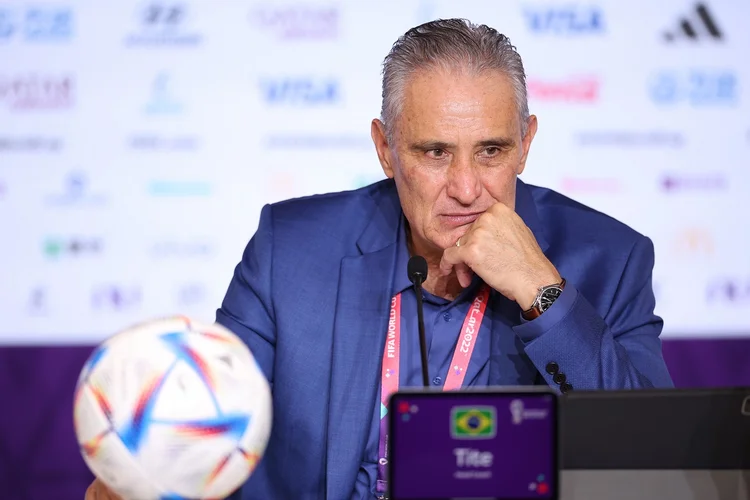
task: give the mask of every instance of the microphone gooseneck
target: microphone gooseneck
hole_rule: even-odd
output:
[[[410,258],[408,262],[407,269],[409,280],[413,283],[417,301],[418,326],[420,346],[421,362],[423,383],[424,387],[429,387],[429,383],[427,353],[423,313],[423,306],[422,283],[426,280],[428,268],[427,263],[424,257],[416,255]]]

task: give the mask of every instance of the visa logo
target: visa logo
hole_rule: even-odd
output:
[[[541,34],[564,35],[579,35],[604,33],[605,29],[602,10],[595,7],[588,7],[568,8],[563,7],[559,8],[525,8],[524,14],[528,27],[532,32]]]
[[[321,80],[306,78],[284,78],[277,80],[264,79],[260,83],[261,91],[265,101],[270,104],[311,105],[325,105],[332,104],[341,100],[341,91],[338,81],[330,79]]]

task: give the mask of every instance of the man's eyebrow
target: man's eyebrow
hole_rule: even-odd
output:
[[[410,150],[416,151],[420,151],[443,150],[451,148],[455,146],[453,144],[440,141],[420,141],[418,142],[412,143],[409,147]]]
[[[411,144],[409,150],[422,152],[434,150],[447,150],[455,147],[454,144],[442,141],[426,141],[419,141]],[[496,137],[483,140],[476,143],[474,147],[497,147],[501,149],[509,149],[515,146],[515,141],[509,138]]]
[[[509,138],[498,137],[496,138],[492,138],[480,141],[475,146],[484,147],[488,147],[492,146],[501,148],[502,149],[507,149],[513,147],[516,142]]]

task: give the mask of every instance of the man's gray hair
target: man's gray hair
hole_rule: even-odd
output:
[[[477,25],[463,19],[448,19],[429,22],[411,29],[396,41],[383,63],[383,71],[381,120],[384,124],[389,142],[393,139],[395,121],[402,110],[405,88],[410,76],[420,70],[436,68],[447,69],[466,69],[474,73],[480,73],[490,70],[500,71],[508,77],[514,89],[516,103],[519,115],[522,136],[525,136],[529,114],[527,98],[526,79],[521,58],[515,48],[507,37],[487,25]]]

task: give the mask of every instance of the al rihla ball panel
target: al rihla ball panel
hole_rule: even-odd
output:
[[[141,323],[108,338],[94,351],[81,371],[75,397],[75,429],[83,456],[92,472],[113,490],[126,498],[148,499],[168,495],[189,498],[215,498],[229,495],[249,477],[265,450],[271,430],[272,406],[269,385],[247,346],[235,335],[221,325],[199,323],[184,316]]]

